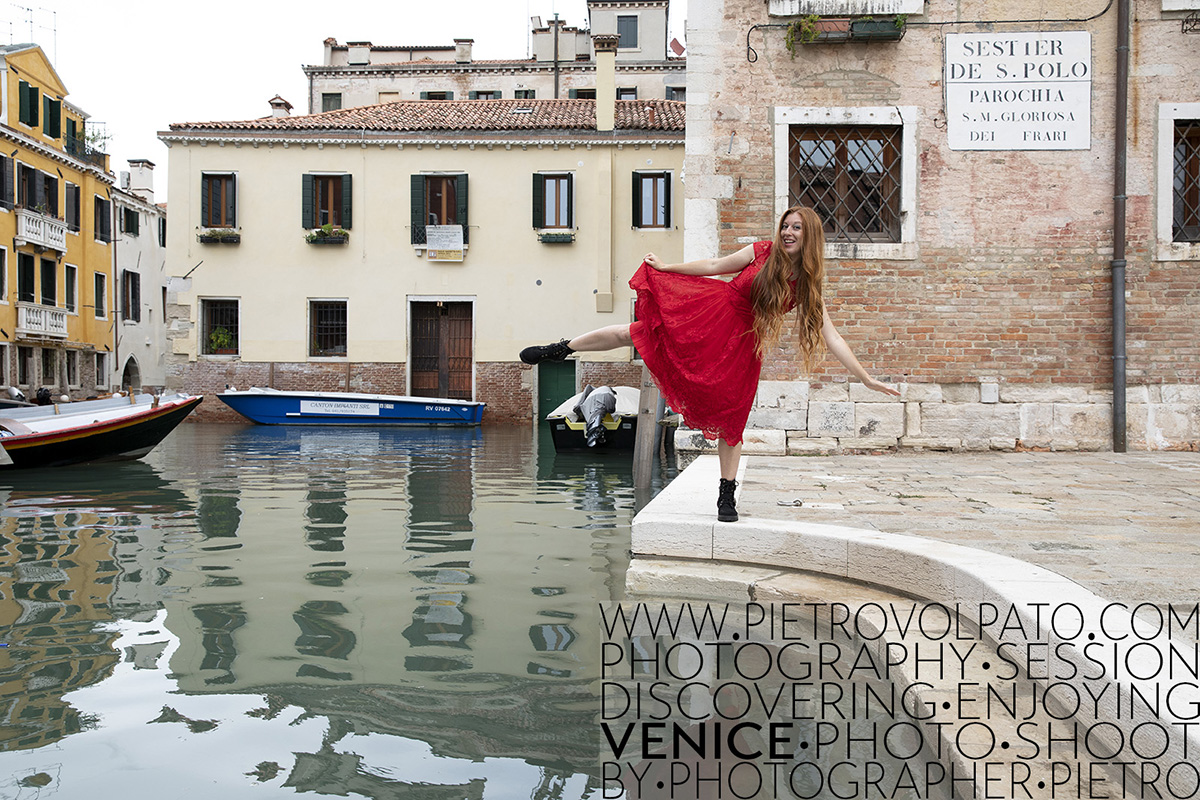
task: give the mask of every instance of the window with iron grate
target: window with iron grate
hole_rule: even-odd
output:
[[[789,205],[806,205],[815,209],[823,221],[827,238],[834,242],[869,243],[895,243],[901,241],[901,160],[902,129],[898,126],[873,126],[791,125],[788,152]]]
[[[202,353],[210,355],[215,354],[237,354],[239,346],[239,301],[235,299],[205,299],[200,301],[201,309],[201,317]]]
[[[347,302],[343,300],[310,301],[310,357],[345,357],[347,353]]]
[[[1200,243],[1200,120],[1176,120],[1174,133],[1172,238],[1173,242]]]

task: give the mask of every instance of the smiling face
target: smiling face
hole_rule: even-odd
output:
[[[801,216],[797,213],[792,213],[785,216],[780,224],[780,241],[785,252],[793,259],[798,258],[802,244],[802,229],[803,225]]]

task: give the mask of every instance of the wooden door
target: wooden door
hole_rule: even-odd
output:
[[[418,396],[473,400],[473,395],[472,302],[419,302],[411,304],[412,320],[412,395]]]

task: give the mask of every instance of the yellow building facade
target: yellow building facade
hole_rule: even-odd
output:
[[[87,114],[67,101],[66,87],[39,46],[31,43],[0,47],[0,385],[18,387],[31,401],[39,389],[46,388],[56,397],[66,394],[77,400],[107,388],[115,318],[115,289],[112,271],[114,230],[107,155],[87,143]]]

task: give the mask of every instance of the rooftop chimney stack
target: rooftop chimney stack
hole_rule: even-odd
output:
[[[468,64],[472,62],[472,57],[473,39],[454,39],[455,49],[455,62],[461,64]]]
[[[348,54],[348,64],[351,66],[362,66],[370,64],[371,50],[372,44],[368,41],[360,42],[347,42]]]
[[[280,96],[276,94],[269,102],[272,109],[271,117],[285,117],[290,116],[290,112],[293,107],[290,103]]]
[[[612,132],[615,127],[615,110],[616,94],[615,61],[619,36],[607,34],[599,34],[592,37],[596,56],[596,129],[600,132]]]
[[[129,159],[128,163],[130,168],[128,173],[123,172],[122,176],[129,174],[129,181],[128,190],[142,199],[149,203],[154,203],[153,171],[156,164],[146,159]]]

